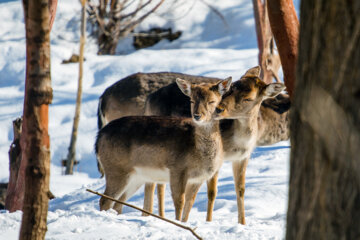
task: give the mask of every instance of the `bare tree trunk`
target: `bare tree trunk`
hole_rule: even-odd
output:
[[[21,159],[21,151],[20,140],[22,129],[22,118],[17,118],[17,119],[13,121],[13,131],[14,139],[10,146],[9,153],[9,169],[10,171],[5,203],[5,209],[10,210],[8,211],[13,212],[17,210],[13,204],[12,206],[12,200],[13,198],[16,193],[15,191],[20,167]]]
[[[79,122],[80,118],[80,114],[82,94],[82,85],[83,71],[84,53],[84,49],[86,38],[85,32],[86,28],[86,23],[85,19],[86,13],[86,0],[81,0],[82,9],[81,12],[81,31],[80,42],[79,65],[79,69],[78,88],[77,93],[75,113],[72,131],[70,144],[66,164],[66,169],[65,174],[68,175],[73,174],[73,167],[75,162],[76,148],[77,135]]]
[[[24,14],[26,34],[26,77],[23,122],[23,127],[21,137],[21,141],[22,157],[20,170],[25,171],[25,181],[22,182],[23,178],[18,178],[17,184],[25,185],[25,192],[22,204],[23,213],[20,234],[20,239],[44,239],[47,228],[46,223],[49,197],[50,159],[50,141],[48,133],[48,106],[52,100],[52,94],[50,70],[50,26],[49,1],[45,0],[32,0],[34,1],[23,0]]]
[[[360,217],[360,113],[360,52],[358,48],[360,44],[360,5],[358,1],[327,0],[302,0],[301,5],[301,21],[299,55],[297,70],[297,81],[292,109],[291,136],[292,147],[291,152],[289,202],[287,224],[286,239],[322,239],[327,240],[350,239],[360,239],[359,221]]]
[[[297,58],[298,49],[299,24],[295,9],[292,0],[272,0],[267,2],[268,11],[271,28],[272,32],[274,36],[279,53],[284,74],[284,82],[286,86],[290,96],[292,96],[295,84],[295,70]]]
[[[259,58],[259,64],[262,70],[260,75],[264,82],[268,83],[272,83],[272,72],[266,68],[266,55],[269,50],[269,44],[273,36],[271,31],[270,26],[266,5],[268,0],[264,0],[264,3],[262,3],[262,0],[253,0],[253,5],[255,21],[256,28],[257,40],[259,51],[258,60]]]
[[[8,187],[8,192],[12,192],[9,197],[8,195],[6,200],[9,211],[23,210],[24,199],[25,189],[25,174],[28,162],[24,156],[21,156],[21,162],[16,181],[16,186],[12,185]],[[44,1],[50,3],[45,5],[49,7],[51,16],[48,20],[47,24],[52,25],[54,17],[56,13],[57,0]],[[23,0],[23,4],[26,9],[24,7],[24,19],[27,19],[28,15],[28,6],[31,4],[31,6],[35,6],[40,1],[32,2],[30,3],[28,0]],[[41,85],[41,88],[33,90],[31,90],[31,98],[38,93],[42,94],[40,90],[41,90],[45,87]],[[47,104],[41,108],[41,114],[45,114],[48,110]],[[26,65],[30,66],[29,56],[30,54],[27,46],[27,53]],[[21,135],[20,145],[22,149],[21,151],[23,154],[24,148],[24,141]],[[40,52],[36,52],[36,53],[33,57],[39,57],[39,56],[43,57],[44,53]],[[26,99],[26,89],[25,91],[24,112],[23,114],[25,120],[25,110],[26,108],[25,104],[27,104]],[[28,71],[29,71],[27,66],[27,72],[25,87],[26,88],[28,84]],[[32,41],[32,44],[34,45],[38,42]],[[32,30],[31,28],[26,31]],[[34,16],[37,13],[33,13]],[[46,97],[44,94],[44,98]]]

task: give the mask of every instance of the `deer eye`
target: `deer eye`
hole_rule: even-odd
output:
[[[215,101],[210,101],[209,104],[215,104]]]
[[[215,108],[217,109],[215,110],[217,114],[219,114],[223,112],[225,110],[220,108],[219,108]]]
[[[252,99],[248,98],[243,100],[245,102],[249,102],[254,101]]]

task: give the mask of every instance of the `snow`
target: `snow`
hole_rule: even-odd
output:
[[[169,71],[224,78],[231,76],[236,80],[249,68],[257,65],[257,46],[251,1],[219,0],[209,2],[221,12],[226,20],[226,24],[201,1],[175,1],[166,1],[166,5],[160,7],[158,12],[141,25],[137,30],[143,30],[153,27],[172,27],[174,31],[183,30],[181,39],[171,42],[164,40],[150,48],[134,51],[130,38],[123,40],[117,49],[118,55],[112,56],[96,56],[97,47],[94,39],[87,39],[84,69],[83,96],[76,154],[76,158],[81,160],[73,176],[62,176],[61,160],[66,157],[69,143],[75,105],[78,70],[78,64],[60,64],[63,60],[78,52],[80,8],[80,3],[69,0],[58,1],[57,14],[51,34],[51,63],[52,83],[54,99],[50,109],[49,131],[51,139],[51,168],[50,189],[57,198],[49,202],[47,239],[193,239],[192,233],[151,217],[142,217],[138,211],[125,206],[123,215],[117,215],[113,210],[99,212],[99,197],[84,190],[89,188],[100,192],[104,191],[105,179],[99,179],[93,147],[97,130],[97,121],[96,114],[98,98],[105,89],[114,82],[135,72],[146,72]],[[212,222],[205,222],[207,200],[206,186],[202,186],[198,194],[187,225],[196,229],[197,233],[205,239],[284,239],[287,203],[290,143],[286,141],[270,146],[256,148],[249,163],[246,175],[245,209],[247,225],[237,225],[237,207],[232,174],[231,163],[225,162],[219,174],[218,192]],[[21,1],[8,1],[0,0],[0,182],[8,182],[8,150],[13,138],[12,120],[22,115],[25,69],[25,46],[23,12]],[[10,213],[6,211],[0,211],[0,239],[18,239],[22,212]],[[165,196],[166,217],[174,220],[174,208],[168,187]],[[142,207],[143,189],[141,189],[127,202]],[[154,211],[157,212],[157,201],[155,201]],[[173,11],[165,11],[167,6]]]

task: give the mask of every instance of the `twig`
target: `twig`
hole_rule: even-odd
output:
[[[116,202],[122,204],[140,211],[145,213],[154,217],[162,220],[175,225],[179,227],[187,230],[191,232],[197,239],[202,240],[202,238],[198,235],[197,235],[195,231],[189,227],[178,223],[174,221],[168,219],[154,214],[150,212],[135,206],[121,201],[108,196],[94,191],[90,189],[86,189],[86,191],[103,197]]]
[[[210,4],[208,3],[204,0],[200,0],[200,1],[213,11],[223,22],[226,28],[227,28],[228,30],[229,26],[224,16],[220,11]]]

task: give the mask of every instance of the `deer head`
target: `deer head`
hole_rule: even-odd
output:
[[[219,104],[216,109],[216,119],[229,118],[233,119],[238,118],[248,118],[253,116],[257,116],[261,103],[263,100],[277,96],[280,92],[284,90],[285,88],[284,84],[280,83],[276,83],[266,84],[259,78],[260,74],[260,67],[258,66],[248,70],[241,78],[241,79],[233,84],[228,92],[223,96],[222,100]]]
[[[213,114],[217,106],[220,102],[223,95],[230,89],[232,78],[230,77],[226,79],[213,84],[209,83],[193,84],[189,81],[178,78],[177,77],[176,82],[181,91],[190,98],[191,104],[191,111],[192,117],[194,122],[198,124],[209,122],[213,119]]]

